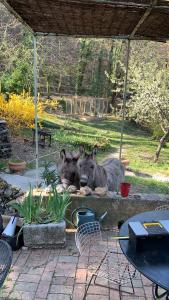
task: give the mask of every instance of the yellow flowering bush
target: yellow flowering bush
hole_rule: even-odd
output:
[[[9,94],[9,100],[7,101],[6,102],[2,94],[0,94],[0,119],[5,119],[7,122],[12,134],[16,135],[18,134],[20,129],[23,128],[30,128],[34,127],[34,117],[35,119],[34,102],[33,97],[32,97],[28,94],[23,92],[21,95],[11,94]],[[38,114],[41,114],[42,110],[42,105],[40,101],[38,101]]]
[[[55,112],[56,112],[56,109],[57,111],[59,105],[59,101],[55,98],[56,99],[47,99],[44,101],[43,99],[43,107],[44,111],[46,111],[50,113]]]

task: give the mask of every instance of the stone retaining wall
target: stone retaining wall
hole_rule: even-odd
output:
[[[5,120],[0,120],[0,158],[9,158],[11,155],[12,150],[9,136],[9,131],[7,127],[7,124]]]
[[[102,215],[105,211],[109,212],[103,222],[103,228],[110,228],[117,225],[118,221],[125,220],[134,215],[146,211],[153,210],[157,207],[165,204],[169,204],[169,195],[145,194],[137,194],[126,198],[121,197],[117,196],[113,198],[103,197],[99,197],[87,196],[87,197],[76,195],[71,195],[72,202],[69,210],[67,213],[67,217],[70,221],[71,212],[76,208],[83,206],[88,207],[93,209],[98,217]],[[70,226],[68,223],[67,225],[69,228]]]

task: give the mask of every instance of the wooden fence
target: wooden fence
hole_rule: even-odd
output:
[[[84,114],[91,115],[103,115],[108,113],[109,109],[109,104],[110,100],[109,99],[101,98],[88,97],[78,96],[63,96],[64,101],[65,99],[66,105],[66,114],[79,115],[86,115]]]

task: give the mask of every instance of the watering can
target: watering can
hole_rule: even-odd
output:
[[[17,223],[17,218],[16,216],[12,216],[10,219],[9,223],[7,225],[2,233],[2,236],[7,237],[12,237],[14,236]]]
[[[73,224],[76,228],[80,226],[85,223],[97,221],[101,222],[105,217],[107,214],[107,210],[100,218],[96,218],[94,211],[90,208],[86,207],[81,207],[76,209],[72,212],[71,219],[71,220]]]

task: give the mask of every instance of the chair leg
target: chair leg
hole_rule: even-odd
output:
[[[83,299],[84,300],[86,299],[86,296],[89,288],[92,281],[93,277],[96,277],[95,273],[94,275],[93,273],[88,284],[87,285],[86,290],[85,288],[85,293]]]
[[[154,300],[163,298],[165,296],[167,297],[164,299],[168,300],[169,298],[169,292],[168,291],[164,291],[163,293],[159,295],[159,289],[158,291],[159,286],[157,284],[153,284],[152,287],[152,292],[153,298]]]
[[[109,288],[114,290],[119,291],[120,298],[121,300],[122,294],[123,291],[125,293],[131,295],[135,294],[134,285],[133,287],[132,277],[130,273],[129,267],[127,264],[126,267],[123,273],[123,274],[122,278],[124,276],[125,278],[125,272],[128,271],[130,280],[131,287],[132,291],[131,292],[125,291],[122,290],[122,286],[120,281],[120,283],[117,283],[117,288],[113,287],[114,288],[109,287]],[[105,285],[97,283],[96,284],[97,277],[99,270],[100,269],[103,262],[106,256],[107,255],[105,255],[98,267],[94,275],[95,275],[94,284],[96,285],[105,287]],[[136,269],[134,273],[134,274],[136,273]],[[111,280],[107,280],[110,281],[111,283]]]

